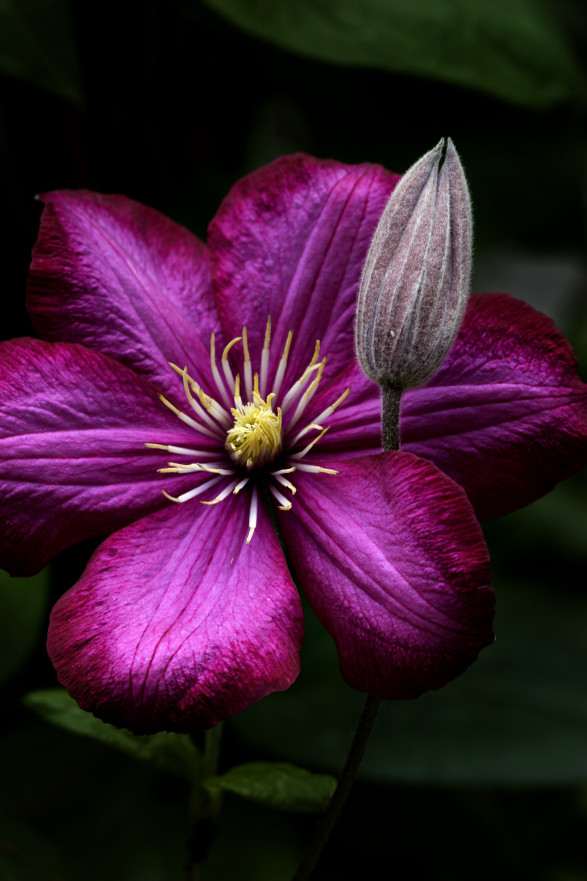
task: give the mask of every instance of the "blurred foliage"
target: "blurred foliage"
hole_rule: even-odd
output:
[[[34,718],[13,711],[10,729],[5,724],[2,739],[2,800],[0,806],[0,878],[4,881],[106,881],[183,881],[188,854],[186,846],[190,830],[187,811],[188,787],[183,781],[151,770],[149,766],[118,753],[89,739],[74,736]]]
[[[336,64],[373,67],[385,70],[429,77],[484,91],[512,102],[535,107],[548,107],[561,101],[578,98],[582,88],[582,77],[571,50],[548,7],[542,0],[492,0],[488,3],[466,0],[339,0],[218,0],[204,0],[206,4],[246,31],[286,49]],[[182,0],[182,7],[192,9],[198,0]]]
[[[71,5],[69,0],[3,0],[0,4],[0,71],[19,78],[78,104],[83,101],[71,16]]]
[[[49,596],[49,582],[47,570],[29,578],[12,578],[5,572],[0,569],[0,684],[6,682],[14,675],[29,656],[42,634],[48,608]]]
[[[444,134],[453,137],[466,167],[475,203],[478,288],[508,290],[551,314],[576,347],[583,379],[587,379],[587,287],[584,254],[587,139],[584,96],[575,92],[585,78],[587,15],[584,0],[461,3],[439,0],[433,4],[342,0],[304,0],[298,3],[176,0],[173,5],[151,0],[103,0],[99,9],[83,0],[5,0],[0,3],[0,161],[3,275],[3,337],[31,333],[23,296],[40,211],[33,194],[60,186],[126,193],[163,211],[203,236],[219,202],[236,178],[283,153],[301,150],[350,162],[374,161],[401,172]],[[485,527],[492,555],[497,596],[496,642],[465,675],[440,692],[383,708],[360,779],[316,875],[322,881],[363,875],[380,864],[395,877],[411,872],[442,881],[577,881],[585,876],[585,825],[587,821],[584,574],[587,562],[587,479],[581,474],[527,509]],[[197,747],[187,746],[176,777],[137,757],[168,756],[169,737],[136,739],[76,710],[68,699],[35,698],[62,727],[53,726],[21,705],[24,694],[57,685],[43,645],[50,603],[78,578],[94,544],[90,542],[60,554],[52,564],[50,586],[44,574],[33,579],[0,579],[0,671],[2,682],[0,751],[0,879],[10,881],[183,881],[189,857],[208,846],[216,829],[191,826],[189,787],[180,768],[189,768]],[[288,693],[274,695],[226,725],[218,778],[227,781],[250,762],[301,763],[314,772],[339,774],[363,698],[342,685],[333,646],[309,612],[301,677]],[[293,871],[315,819],[244,801],[225,786],[221,822],[202,881],[285,881]],[[288,15],[288,31],[275,35],[280,15]],[[429,9],[429,24],[408,31]]]
[[[504,583],[494,580],[497,596],[496,645],[484,651],[468,672],[438,692],[427,694],[415,701],[384,704],[361,769],[363,776],[374,781],[450,785],[478,785],[506,787],[587,783],[587,641],[585,637],[587,599],[562,593],[555,595],[532,583]],[[335,772],[342,765],[349,745],[348,733],[360,712],[363,696],[351,693],[341,680],[333,644],[309,612],[306,617],[306,646],[300,678],[288,692],[272,695],[235,719],[233,724],[258,751],[271,754],[275,750],[289,759]],[[308,718],[312,718],[312,738],[307,737]]]
[[[206,782],[207,786],[231,792],[263,805],[281,810],[304,813],[318,813],[325,810],[336,786],[336,780],[331,776],[320,774],[314,774],[288,763],[278,762],[251,762],[232,768],[221,776],[208,778]]]
[[[112,725],[105,723],[91,714],[80,709],[77,704],[64,689],[46,689],[30,693],[24,697],[24,704],[47,720],[66,729],[70,732],[95,739],[115,749],[128,754],[139,760],[148,762],[160,770],[191,782],[197,777],[200,762],[198,751],[189,736],[167,732],[162,732],[152,735],[136,736],[126,729],[120,729]]]

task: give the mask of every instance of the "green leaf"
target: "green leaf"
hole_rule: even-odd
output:
[[[209,778],[204,782],[207,787],[216,787],[232,792],[257,803],[281,810],[304,813],[316,813],[325,810],[336,786],[336,780],[329,775],[316,774],[287,763],[252,762],[233,767],[223,775]]]
[[[27,659],[40,636],[48,605],[48,580],[47,569],[37,575],[27,578],[12,578],[5,572],[0,572],[0,683],[7,681]]]
[[[0,0],[0,71],[47,90],[61,97],[78,104],[83,102],[82,90],[74,41],[69,0]]]
[[[548,8],[542,0],[294,0],[204,0],[205,4],[245,31],[297,53],[337,64],[370,67],[433,78],[484,91],[512,102],[535,107],[548,107],[582,92],[581,76],[567,43]],[[381,109],[385,118],[394,109],[392,93],[389,105]],[[188,10],[194,1],[183,0],[183,4]]]
[[[586,599],[548,591],[538,585],[497,584],[496,644],[484,650],[476,663],[466,673],[440,691],[427,694],[416,700],[384,703],[361,767],[362,776],[381,782],[487,786],[564,785],[587,782],[587,702],[585,698],[587,680]],[[340,676],[334,645],[311,614],[307,615],[301,677],[287,692],[272,695],[231,721],[254,748],[267,752],[273,750],[292,762],[316,764],[336,774],[341,771],[365,697],[345,685]]]
[[[24,703],[46,720],[62,727],[73,733],[92,738],[142,761],[146,761],[167,773],[191,781],[196,779],[199,768],[199,755],[195,745],[188,735],[165,732],[152,735],[137,736],[128,731],[103,722],[90,713],[83,711],[64,689],[57,688],[38,691],[30,693],[24,698]]]

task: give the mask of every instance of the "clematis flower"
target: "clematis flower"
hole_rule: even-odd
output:
[[[35,572],[58,551],[90,536],[105,536],[77,584],[58,601],[51,618],[48,648],[59,678],[82,707],[138,733],[164,728],[183,731],[213,724],[296,680],[303,623],[301,605],[273,520],[306,598],[337,644],[342,674],[352,686],[383,698],[408,698],[442,686],[465,669],[491,640],[492,606],[487,553],[474,512],[495,517],[532,500],[583,464],[587,447],[586,388],[577,378],[571,349],[547,318],[502,294],[473,297],[455,344],[439,371],[424,387],[406,393],[402,411],[402,451],[381,453],[378,388],[364,377],[354,357],[353,323],[357,288],[368,245],[397,177],[374,165],[350,166],[299,156],[279,160],[239,182],[229,193],[209,229],[208,246],[156,212],[124,198],[81,192],[48,193],[31,267],[27,306],[40,339],[13,340],[0,345],[0,469],[2,518],[0,562],[16,575]]]

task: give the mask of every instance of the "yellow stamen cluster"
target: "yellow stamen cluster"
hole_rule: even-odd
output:
[[[203,505],[215,505],[247,488],[249,500],[249,531],[245,542],[250,542],[257,526],[259,503],[259,475],[253,472],[268,465],[264,481],[279,510],[290,511],[292,503],[283,490],[295,495],[297,487],[285,476],[297,472],[336,475],[336,471],[307,461],[306,457],[329,428],[322,425],[346,398],[351,389],[346,389],[337,400],[317,414],[312,422],[305,422],[303,416],[319,385],[327,359],[320,360],[320,341],[316,343],[311,361],[286,391],[282,391],[293,334],[290,329],[275,370],[271,369],[270,356],[271,320],[268,320],[258,373],[254,372],[249,352],[246,328],[224,347],[219,368],[216,358],[215,335],[211,335],[210,368],[217,394],[213,397],[205,392],[200,384],[188,374],[187,367],[169,364],[182,379],[185,395],[192,414],[184,412],[160,394],[160,399],[182,422],[204,438],[204,442],[189,447],[157,443],[145,443],[148,448],[165,450],[175,456],[186,457],[187,461],[172,461],[158,471],[165,474],[205,476],[191,488],[174,497],[163,490],[164,496],[172,502],[183,503],[209,493],[214,486],[215,497],[201,500]],[[242,371],[234,376],[228,356],[230,349],[242,340],[243,353]],[[318,432],[304,447],[303,439]],[[280,401],[280,406],[273,410],[274,400]],[[245,402],[241,396],[241,374]]]
[[[276,395],[270,394],[265,401],[259,393],[257,376],[253,393],[253,401],[243,404],[239,396],[235,394],[236,407],[230,409],[234,417],[234,425],[228,430],[225,447],[234,461],[249,468],[259,467],[274,460],[282,448],[282,415],[279,407],[276,414],[272,409],[272,402]]]

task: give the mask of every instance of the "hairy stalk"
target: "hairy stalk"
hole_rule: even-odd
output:
[[[384,451],[395,451],[399,450],[399,418],[400,410],[401,390],[390,384],[381,384],[382,421],[382,443]]]

